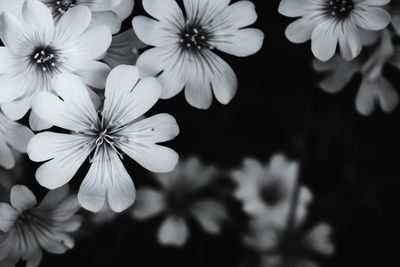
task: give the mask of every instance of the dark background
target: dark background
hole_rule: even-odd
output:
[[[177,139],[167,144],[182,156],[199,155],[206,163],[215,164],[227,169],[239,167],[244,156],[251,156],[266,162],[275,152],[283,152],[291,158],[300,160],[303,167],[300,180],[310,187],[314,195],[314,202],[311,206],[308,225],[323,221],[330,223],[334,230],[333,241],[336,247],[335,256],[323,263],[323,266],[393,266],[392,262],[397,262],[397,243],[400,239],[397,216],[399,199],[399,165],[398,158],[400,130],[398,128],[399,110],[389,115],[378,111],[369,117],[362,117],[356,112],[354,103],[358,85],[357,79],[341,93],[332,96],[318,89],[319,76],[315,74],[311,66],[312,56],[309,42],[303,45],[292,44],[284,36],[285,27],[293,20],[282,16],[277,12],[279,1],[257,0],[256,4],[259,18],[254,27],[260,28],[265,34],[264,46],[260,52],[248,58],[237,58],[227,55],[221,55],[234,68],[240,83],[238,93],[230,105],[224,106],[214,101],[212,108],[206,111],[196,110],[187,104],[182,94],[168,101],[160,101],[150,113],[168,112],[177,119],[181,132]],[[236,266],[247,254],[240,243],[241,228],[234,222],[227,224],[221,236],[215,237],[203,234],[196,226],[191,227],[191,237],[186,247],[179,249],[166,248],[158,245],[156,235],[160,218],[143,223],[133,222],[128,215],[121,215],[113,222],[100,227],[85,224],[83,233],[78,237],[75,249],[61,256],[46,254],[41,266],[158,266],[162,265],[191,267],[218,266]],[[137,187],[150,182],[149,174],[132,161],[126,160],[125,164]],[[35,182],[34,173],[39,164],[28,163],[30,178],[23,183],[30,185],[34,192],[46,192]],[[73,185],[77,188],[89,167],[85,165],[73,181]],[[144,13],[140,3],[136,3],[134,15]],[[390,78],[397,84],[398,73],[392,72]],[[238,209],[237,203],[230,201],[231,210]],[[124,26],[126,30],[130,25],[130,20]]]

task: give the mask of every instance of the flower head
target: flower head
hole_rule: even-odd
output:
[[[237,188],[235,194],[236,198],[242,201],[244,210],[251,216],[263,216],[270,221],[270,225],[280,226],[285,225],[288,219],[290,213],[298,177],[298,163],[289,161],[282,155],[278,154],[273,156],[269,164],[263,166],[259,161],[252,159],[245,159],[242,168],[232,172],[232,177],[237,184]],[[299,200],[299,204],[296,210],[296,224],[302,223],[307,213],[306,209],[312,200],[312,195],[306,186],[302,186],[300,190]]]
[[[185,17],[175,0],[143,0],[144,9],[157,20],[142,16],[138,16],[133,19],[133,28],[140,39],[145,43],[155,47],[143,53],[139,58],[137,64],[143,75],[148,76],[157,76],[163,88],[161,98],[166,99],[173,97],[185,87],[185,97],[190,104],[195,107],[205,109],[210,108],[213,93],[219,102],[226,104],[230,102],[237,90],[237,79],[235,74],[228,64],[215,54],[213,50],[219,50],[237,56],[244,57],[255,53],[261,48],[264,35],[259,29],[242,29],[256,21],[257,17],[254,4],[249,1],[242,1],[229,5],[230,0],[217,1],[213,0],[184,0],[185,12]]]
[[[21,153],[26,153],[27,145],[29,141],[34,135],[32,131],[28,128],[9,119],[0,111],[0,167],[4,168],[9,169],[13,168],[15,164],[15,160],[12,151],[10,147],[16,150]]]
[[[366,30],[375,31],[384,29],[391,22],[391,15],[382,7],[388,4],[391,0],[287,0],[281,0],[279,8],[279,12],[284,15],[290,17],[302,17],[289,25],[286,31],[286,35],[289,40],[294,43],[303,43],[311,39],[312,41],[312,52],[320,61],[326,61],[333,57],[339,44],[341,54],[345,59],[350,60],[359,55],[362,49],[361,31]]]
[[[47,161],[36,171],[36,178],[41,185],[50,189],[57,188],[69,182],[86,159],[90,157],[91,166],[79,190],[78,198],[82,206],[90,211],[99,212],[104,205],[106,198],[112,210],[120,212],[126,209],[135,201],[135,188],[130,176],[125,169],[121,161],[124,153],[152,172],[168,172],[173,170],[178,160],[178,154],[171,149],[156,144],[170,140],[177,136],[179,129],[175,119],[167,114],[160,114],[144,119],[140,117],[146,112],[158,101],[161,91],[160,85],[155,78],[146,78],[139,81],[139,73],[135,66],[120,65],[112,70],[107,78],[104,104],[101,112],[97,113],[96,109],[89,96],[87,88],[81,80],[75,76],[67,73],[56,76],[53,82],[54,89],[60,98],[48,92],[39,93],[38,99],[35,103],[35,108],[41,118],[56,126],[72,131],[69,135],[50,132],[41,133],[32,138],[28,146],[28,154],[31,160],[38,162]]]
[[[379,105],[383,111],[388,113],[394,110],[398,103],[399,99],[398,94],[392,84],[385,77],[383,71],[385,65],[390,65],[400,70],[400,47],[395,48],[392,42],[392,38],[389,31],[385,30],[380,34],[381,38],[377,44],[368,51],[371,51],[350,62],[344,60],[339,57],[335,57],[331,60],[327,62],[314,61],[314,68],[320,72],[328,73],[328,76],[320,83],[320,87],[325,91],[331,93],[336,93],[344,89],[348,83],[352,80],[357,73],[360,73],[362,77],[360,86],[356,98],[356,108],[359,113],[366,116],[372,114],[376,105]]]
[[[74,242],[69,233],[76,231],[81,226],[81,217],[75,214],[80,208],[75,196],[68,195],[68,187],[63,187],[54,191],[50,191],[37,207],[37,201],[34,195],[27,187],[20,185],[16,185],[11,190],[10,198],[11,204],[5,203],[0,203],[0,266],[13,266],[21,260],[27,261],[27,266],[35,267],[39,265],[42,257],[42,250],[52,253],[59,254],[65,253],[69,249],[73,248]]]
[[[227,218],[227,212],[224,206],[220,202],[213,198],[205,197],[201,194],[210,184],[216,177],[218,173],[215,167],[211,166],[209,167],[205,166],[196,158],[190,158],[181,162],[173,172],[166,174],[156,174],[155,177],[161,187],[159,189],[143,188],[137,191],[137,201],[134,206],[132,214],[134,218],[142,220],[147,219],[162,214],[166,216],[158,232],[158,239],[161,244],[170,245],[181,246],[185,244],[189,235],[188,222],[188,218],[194,218],[206,232],[213,234],[218,234],[221,230],[221,222]]]
[[[5,12],[0,15],[0,34],[5,47],[1,47],[0,52],[2,60],[0,64],[0,78],[2,86],[0,90],[0,101],[3,112],[13,120],[21,119],[31,107],[38,93],[42,91],[54,92],[50,85],[53,77],[61,73],[70,73],[82,78],[87,85],[100,89],[104,88],[105,78],[110,69],[106,64],[96,61],[105,53],[111,42],[111,35],[109,29],[104,25],[89,26],[92,18],[89,8],[82,6],[77,6],[70,9],[62,16],[59,22],[55,25],[49,9],[43,4],[37,0],[25,0],[22,9],[22,17],[19,18],[11,13]],[[30,120],[31,125],[34,130],[42,129],[51,126],[38,119],[35,110],[32,110]]]

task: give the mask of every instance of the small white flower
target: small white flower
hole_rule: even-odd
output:
[[[185,244],[189,235],[188,222],[189,217],[195,219],[205,231],[211,234],[218,234],[221,230],[221,224],[227,217],[227,212],[222,203],[212,198],[204,198],[201,193],[216,177],[218,173],[216,168],[204,166],[197,158],[190,158],[179,163],[174,172],[166,174],[156,174],[155,177],[160,186],[160,189],[143,188],[138,190],[136,202],[133,209],[132,216],[137,219],[143,220],[151,218],[164,213],[166,217],[159,229],[158,234],[158,239],[160,243],[166,245],[181,246]]]
[[[133,28],[140,39],[145,43],[155,47],[143,53],[139,58],[137,64],[143,75],[148,76],[157,76],[162,86],[163,90],[161,98],[168,99],[176,95],[185,87],[185,97],[192,106],[203,109],[209,108],[214,94],[218,101],[224,104],[228,104],[237,92],[237,78],[230,66],[212,51],[219,50],[237,56],[244,57],[256,53],[262,46],[264,35],[260,30],[251,28],[243,29],[256,21],[257,16],[253,2],[247,1],[239,1],[229,6],[230,0],[217,1],[213,0],[183,0],[187,16],[185,16],[175,0],[143,0],[144,9],[157,21],[144,16],[138,16],[133,19]]]
[[[391,0],[290,0],[281,0],[279,8],[279,12],[284,15],[290,17],[302,17],[291,24],[286,28],[286,35],[289,40],[294,43],[303,43],[311,39],[312,41],[312,52],[320,61],[326,61],[333,57],[339,44],[341,54],[345,59],[350,60],[359,55],[362,49],[362,43],[360,31],[365,30],[375,31],[384,29],[391,22],[391,15],[382,7],[388,4]]]
[[[328,76],[320,83],[320,87],[325,91],[329,93],[336,93],[344,89],[357,73],[361,73],[362,79],[356,99],[356,108],[359,113],[366,116],[371,115],[374,110],[376,105],[380,106],[384,112],[388,113],[394,110],[398,104],[399,98],[398,94],[393,86],[384,76],[382,72],[385,65],[389,64],[400,70],[400,47],[395,49],[392,42],[390,32],[386,30],[381,32],[381,37],[380,41],[368,56],[362,56],[350,62],[346,61],[339,57],[335,57],[331,60],[327,62],[314,61],[314,68],[320,72],[327,72]]]
[[[99,212],[103,208],[106,198],[112,210],[120,212],[126,209],[135,201],[135,188],[131,178],[125,169],[121,161],[124,153],[152,172],[168,172],[173,170],[178,160],[178,154],[172,149],[156,144],[174,139],[180,131],[174,118],[167,114],[160,114],[144,119],[140,117],[158,101],[161,91],[160,85],[155,78],[146,78],[139,81],[139,73],[136,67],[132,66],[120,65],[111,71],[106,82],[105,98],[103,110],[98,114],[89,96],[87,88],[81,80],[75,76],[67,73],[55,77],[53,81],[54,88],[59,97],[47,92],[40,92],[34,107],[42,119],[61,128],[73,131],[69,134],[64,134],[49,132],[41,133],[32,138],[28,146],[28,154],[31,160],[38,162],[47,161],[36,171],[36,178],[41,185],[50,189],[57,188],[69,182],[86,159],[90,156],[91,167],[81,185],[78,195],[78,199],[84,208],[94,212]]]
[[[0,98],[1,108],[5,115],[14,120],[22,118],[32,106],[38,92],[43,91],[52,92],[51,79],[56,75],[62,73],[72,73],[82,78],[85,83],[94,88],[103,89],[109,68],[106,64],[95,61],[105,53],[111,42],[111,35],[109,29],[104,25],[90,26],[91,18],[90,10],[84,6],[76,6],[64,14],[56,26],[48,8],[38,0],[26,0],[22,8],[22,18],[19,19],[11,13],[5,12],[0,15],[0,34],[5,47],[0,47],[0,82],[2,86],[0,90]],[[30,115],[30,123],[33,130],[41,130],[51,126],[39,119],[33,109]]]
[[[16,150],[21,153],[26,153],[27,145],[29,141],[34,135],[32,131],[28,128],[9,119],[0,111],[0,167],[4,168],[9,169],[13,168],[15,164],[14,156],[10,147]]]
[[[108,50],[106,56],[102,59],[106,63],[112,68],[122,64],[127,65],[135,65],[139,54],[138,50],[146,47],[146,45],[139,40],[132,28],[121,33],[114,35],[112,41],[110,48]]]
[[[245,160],[241,168],[232,172],[232,177],[237,184],[237,188],[235,192],[235,197],[243,203],[243,210],[253,217],[265,216],[265,220],[270,222],[271,226],[281,227],[287,223],[289,214],[290,214],[297,182],[299,166],[297,162],[289,162],[283,155],[275,154],[268,165],[263,165],[258,161],[250,158]],[[306,186],[301,186],[299,196],[298,205],[295,210],[296,214],[295,219],[296,224],[300,224],[305,218],[307,214],[307,208],[312,200],[312,195]]]
[[[69,196],[67,186],[54,191],[50,191],[37,207],[37,201],[34,195],[27,187],[20,185],[16,185],[11,189],[10,198],[11,206],[7,203],[0,203],[0,266],[14,266],[21,260],[26,261],[28,267],[34,267],[39,266],[42,258],[42,250],[56,254],[62,254],[74,247],[74,241],[69,234],[75,231],[80,227],[82,218],[75,213],[80,209],[76,196]]]
[[[133,0],[93,0],[89,1],[85,0],[39,0],[49,8],[56,22],[58,22],[60,19],[67,11],[76,6],[81,5],[88,7],[92,13],[92,19],[91,23],[95,25],[104,25],[108,26],[113,34],[119,32],[122,21],[133,11]],[[20,17],[24,0],[0,0],[0,13],[4,11],[13,13]]]

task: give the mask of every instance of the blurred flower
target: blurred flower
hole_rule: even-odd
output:
[[[290,17],[302,17],[291,24],[286,28],[286,35],[289,40],[294,43],[303,43],[311,39],[312,43],[312,52],[320,61],[327,61],[333,57],[339,44],[341,54],[346,60],[351,60],[360,54],[362,48],[361,31],[366,30],[375,31],[384,29],[391,22],[391,15],[382,7],[388,4],[391,0],[316,0],[310,1],[288,0],[281,0],[279,8],[279,12],[284,15]]]
[[[88,7],[92,13],[92,19],[91,23],[94,25],[104,25],[108,26],[112,34],[119,32],[123,20],[132,12],[133,6],[133,0],[93,0],[89,1],[85,0],[39,0],[49,8],[55,21],[58,22],[67,11],[76,6],[81,5]],[[2,11],[11,12],[18,16],[21,15],[23,5],[25,0],[0,0],[0,14]]]
[[[59,127],[72,131],[69,135],[50,132],[41,133],[32,138],[28,146],[28,154],[31,160],[38,162],[47,161],[36,171],[36,178],[41,185],[50,189],[58,188],[71,180],[85,160],[90,156],[91,166],[80,188],[78,195],[79,202],[84,208],[97,213],[103,208],[106,198],[112,210],[120,212],[126,209],[135,201],[135,188],[131,178],[125,169],[121,161],[124,153],[152,172],[168,172],[173,170],[178,160],[177,152],[156,143],[169,141],[178,135],[179,131],[178,125],[173,117],[167,114],[160,114],[144,119],[140,117],[146,112],[158,101],[161,91],[160,85],[155,78],[146,78],[139,81],[139,72],[135,66],[120,65],[112,70],[107,78],[103,111],[98,114],[88,94],[88,90],[82,81],[75,76],[67,73],[55,77],[53,81],[54,89],[62,99],[48,92],[41,92],[34,108],[43,119]]]
[[[132,28],[113,36],[112,42],[110,47],[107,52],[106,56],[103,59],[104,62],[108,64],[112,68],[113,68],[121,64],[130,65],[135,65],[137,59],[139,55],[139,49],[147,47],[146,45],[139,40]]]
[[[82,78],[87,85],[100,89],[104,88],[105,81],[109,68],[106,64],[95,61],[105,53],[111,42],[111,35],[109,30],[106,26],[100,25],[88,27],[91,21],[91,12],[86,6],[77,6],[66,12],[55,27],[52,15],[47,7],[37,0],[25,0],[22,9],[22,18],[18,18],[11,13],[5,12],[0,15],[0,32],[2,40],[6,47],[0,47],[0,55],[2,59],[0,63],[0,76],[1,90],[0,99],[1,107],[6,116],[14,120],[22,118],[31,107],[36,98],[37,93],[41,91],[52,92],[51,79],[56,75],[62,73],[72,73]],[[51,126],[39,119],[34,109],[30,116],[30,123],[33,130],[41,130]]]
[[[32,131],[28,128],[9,119],[0,111],[0,167],[8,169],[12,169],[15,165],[15,161],[13,153],[10,147],[16,150],[21,153],[26,153],[27,145],[29,141],[34,135]]]
[[[263,165],[258,161],[254,159],[245,159],[241,168],[232,172],[232,177],[237,184],[237,188],[234,195],[243,203],[243,210],[252,216],[265,216],[271,226],[275,226],[280,227],[286,224],[288,216],[290,214],[297,183],[299,167],[297,162],[290,162],[282,154],[275,154],[268,165]],[[307,215],[307,208],[312,200],[312,195],[306,186],[301,186],[299,194],[299,204],[296,209],[296,213],[295,220],[297,224],[301,223]]]
[[[320,83],[321,88],[328,93],[336,93],[342,90],[352,79],[357,73],[361,73],[362,79],[356,99],[356,108],[359,113],[366,116],[371,114],[374,110],[377,103],[383,110],[388,113],[394,110],[398,103],[398,94],[395,89],[388,80],[384,77],[382,72],[385,65],[389,64],[400,70],[400,47],[394,48],[391,35],[388,30],[382,31],[379,43],[368,53],[350,62],[344,60],[337,56],[328,62],[322,62],[315,60],[314,65],[315,70],[322,72],[327,72],[328,76]]]
[[[13,185],[14,185],[22,181],[24,179],[26,166],[21,154],[15,151],[12,151],[15,162],[15,164],[14,168],[10,169],[4,169],[0,167],[0,202],[5,201],[7,201],[9,193]]]
[[[331,256],[334,252],[334,246],[330,239],[332,228],[327,224],[322,223],[315,226],[304,236],[298,236],[289,234],[283,235],[278,246],[269,251],[264,251],[261,257],[261,262],[260,267],[316,267],[320,266],[313,260],[313,257],[324,257]]]
[[[10,196],[11,206],[7,203],[0,203],[0,266],[13,266],[21,260],[26,261],[28,267],[34,267],[39,266],[42,256],[42,249],[48,252],[58,254],[62,254],[74,247],[74,241],[69,234],[77,230],[81,224],[81,217],[75,214],[80,208],[75,196],[68,195],[68,187],[63,187],[57,190],[50,191],[39,205],[36,207],[37,201],[34,195],[27,187],[20,185],[16,185],[11,190]]]
[[[398,35],[400,35],[400,3],[398,0],[394,0],[390,2],[389,6],[389,10],[391,14],[392,18],[392,23],[393,27]]]
[[[207,196],[201,195],[217,177],[218,173],[216,168],[212,166],[205,166],[196,158],[190,158],[184,161],[181,161],[173,172],[165,174],[155,174],[155,177],[160,186],[160,189],[143,188],[137,191],[137,200],[133,208],[132,215],[135,219],[143,220],[151,218],[161,214],[166,216],[158,231],[158,239],[160,243],[166,245],[181,246],[185,244],[189,236],[188,223],[189,218],[193,219],[207,232],[211,234],[218,234],[221,230],[221,223],[227,219],[227,212],[223,204],[211,196]]]
[[[183,0],[186,12],[186,18],[175,0],[143,0],[144,9],[156,20],[143,16],[138,16],[133,19],[133,28],[140,39],[145,43],[154,47],[140,55],[137,64],[143,75],[148,76],[157,76],[163,88],[161,98],[168,99],[175,96],[184,88],[186,100],[193,106],[197,108],[206,109],[211,106],[213,92],[219,103],[228,104],[237,92],[237,77],[229,65],[212,51],[216,49],[236,56],[243,57],[256,53],[262,46],[264,35],[260,30],[251,28],[243,28],[254,23],[257,18],[254,5],[251,1],[240,1],[228,6],[230,1],[200,0]]]

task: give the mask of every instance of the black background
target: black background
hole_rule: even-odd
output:
[[[400,132],[397,126],[399,121],[399,110],[387,115],[379,111],[368,117],[362,117],[356,112],[354,103],[358,84],[357,78],[341,93],[332,96],[318,89],[319,76],[311,68],[312,56],[309,43],[299,45],[290,43],[284,36],[285,27],[293,20],[284,17],[277,12],[279,1],[257,0],[256,4],[259,18],[255,26],[265,33],[264,46],[259,53],[247,58],[237,58],[227,55],[220,55],[234,68],[240,83],[238,93],[230,105],[224,106],[215,101],[208,111],[196,110],[187,104],[182,94],[168,101],[160,101],[150,113],[168,112],[177,119],[181,132],[177,139],[167,144],[182,156],[199,155],[206,163],[215,164],[227,169],[238,167],[245,156],[255,157],[265,162],[276,152],[283,152],[291,158],[302,161],[301,181],[311,188],[315,198],[310,210],[309,225],[323,221],[332,224],[334,231],[333,240],[336,247],[336,255],[322,264],[326,266],[393,266],[392,262],[396,262],[399,236],[397,215],[399,199],[399,168],[398,157]],[[155,234],[161,221],[157,219],[144,223],[133,222],[128,215],[122,215],[113,222],[100,227],[85,224],[74,249],[62,256],[46,254],[41,266],[191,266],[235,266],[247,255],[240,243],[239,236],[242,230],[236,222],[228,223],[221,237],[206,236],[195,226],[191,228],[191,237],[187,246],[181,249],[166,248],[158,245]],[[124,163],[138,188],[150,180],[149,174],[131,160]],[[40,165],[27,162],[29,169],[25,183],[30,185],[34,192],[45,192],[34,180],[34,171]],[[77,188],[89,167],[85,165],[73,181],[73,186]],[[134,15],[144,13],[140,3],[136,3]],[[391,72],[391,79],[397,84],[398,73]],[[230,208],[239,209],[233,201]],[[125,29],[130,26],[130,20],[124,24]]]

